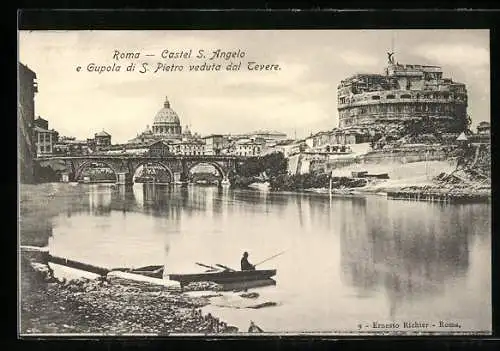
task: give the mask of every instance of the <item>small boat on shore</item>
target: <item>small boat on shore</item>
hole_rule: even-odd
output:
[[[193,274],[170,274],[168,279],[180,282],[181,288],[190,283],[195,282],[200,282],[205,281],[212,282],[223,285],[256,281],[260,281],[268,279],[276,275],[276,269],[271,270],[264,270],[242,271],[227,271]]]
[[[163,277],[164,267],[163,265],[157,265],[155,266],[148,266],[130,270],[130,273],[139,274],[150,277],[157,278],[161,278]]]
[[[163,265],[150,265],[152,266],[148,266],[137,268],[114,268],[113,271],[119,271],[127,273],[137,274],[149,277],[156,278],[161,278],[163,277],[164,267]]]
[[[370,174],[366,171],[358,171],[354,172],[351,172],[352,179],[353,178],[367,178],[386,179],[390,179],[388,173]]]

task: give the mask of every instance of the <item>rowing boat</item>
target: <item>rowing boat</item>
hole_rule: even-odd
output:
[[[228,271],[192,274],[173,274],[169,275],[169,279],[180,283],[181,287],[193,282],[200,282],[205,281],[212,282],[223,285],[225,284],[240,283],[252,281],[258,281],[268,279],[276,275],[276,269],[272,270],[264,270],[242,271]]]
[[[161,278],[163,277],[164,267],[163,265],[158,265],[154,266],[148,266],[130,270],[130,273],[138,274],[155,278]]]
[[[129,273],[137,274],[150,277],[157,278],[161,278],[163,277],[164,265],[150,265],[152,266],[148,266],[137,268],[115,268],[111,270],[114,271],[119,271]]]

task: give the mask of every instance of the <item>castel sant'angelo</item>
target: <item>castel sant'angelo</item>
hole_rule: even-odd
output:
[[[394,61],[394,53],[390,52],[388,56],[388,64],[383,74],[357,74],[341,81],[338,87],[338,99],[339,127],[343,129],[357,128],[364,129],[382,129],[386,131],[400,127],[407,121],[416,120],[430,120],[435,127],[437,132],[454,133],[459,133],[467,129],[467,93],[465,84],[455,82],[449,78],[444,78],[441,67],[415,64],[401,64]]]

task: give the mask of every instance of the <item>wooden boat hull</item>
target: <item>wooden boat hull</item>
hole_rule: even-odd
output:
[[[138,274],[150,277],[157,278],[162,278],[163,276],[163,267],[153,270],[131,270],[130,273]]]
[[[129,273],[137,274],[150,277],[157,278],[163,278],[164,265],[152,265],[150,266],[143,267],[137,268],[115,268],[112,270],[116,271],[119,271]]]
[[[260,287],[270,286],[274,286],[276,285],[276,281],[271,278],[267,278],[269,279],[260,280],[256,280],[240,282],[228,283],[224,283],[221,290],[224,291],[246,291],[244,290]]]
[[[255,281],[259,281],[268,279],[276,275],[276,270],[256,270],[254,271],[240,271],[230,272],[226,271],[222,272],[191,274],[172,274],[168,276],[170,280],[178,281],[181,285],[181,287],[190,283],[206,281],[212,282],[223,285]]]

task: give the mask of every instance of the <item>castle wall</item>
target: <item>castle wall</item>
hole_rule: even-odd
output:
[[[467,113],[467,91],[464,84],[455,82],[448,78],[443,78],[441,68],[437,66],[407,65],[394,64],[392,53],[389,58],[389,65],[386,69],[386,74],[358,74],[342,81],[338,87],[339,128],[362,127],[372,127],[376,129],[387,127],[391,128],[412,119],[416,120],[426,118],[435,122],[435,126],[438,131],[456,133],[466,129],[468,120]]]
[[[467,124],[467,98],[461,94],[451,94],[448,92],[436,92],[430,93],[402,91],[386,91],[382,92],[372,92],[360,94],[348,102],[338,106],[339,114],[339,126],[342,128],[353,126],[360,126],[381,125],[395,123],[400,123],[410,119],[431,118],[436,120],[438,129],[450,132],[459,132],[464,130]]]
[[[311,160],[310,169],[311,172],[329,173],[333,170],[356,164],[375,164],[398,163],[402,164],[427,161],[445,161],[450,159],[445,149],[430,149],[426,148],[421,150],[417,149],[413,150],[378,151],[371,152],[366,155],[341,158],[331,158],[327,160],[321,159]]]

